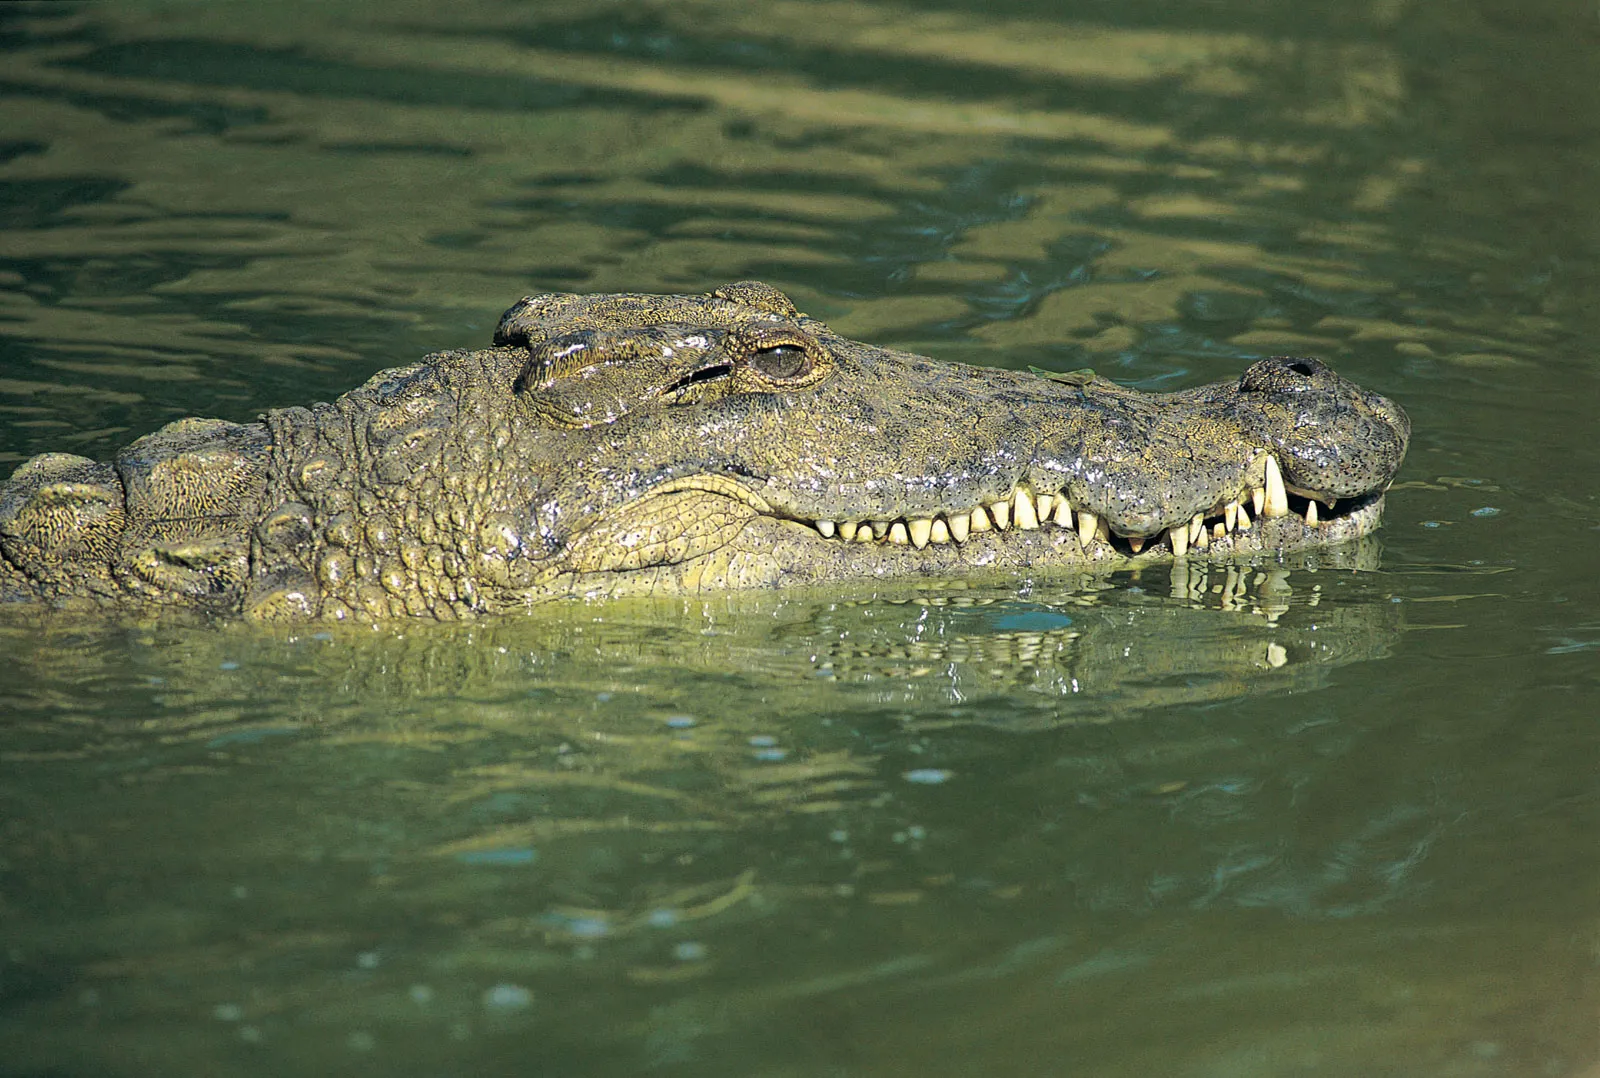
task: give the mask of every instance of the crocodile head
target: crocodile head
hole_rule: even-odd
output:
[[[520,364],[510,383],[526,460],[542,477],[531,520],[543,550],[583,590],[663,590],[960,572],[978,566],[1039,567],[1282,549],[1343,541],[1375,528],[1383,494],[1405,451],[1410,424],[1397,406],[1346,381],[1314,359],[1264,359],[1235,380],[1174,394],[1144,394],[1090,376],[1061,381],[1032,374],[954,365],[856,343],[799,314],[783,293],[748,282],[701,297],[547,295],[525,299],[505,314],[495,338]]]
[[[157,570],[259,614],[458,616],[561,596],[663,593],[1009,569],[1121,565],[1158,558],[1220,558],[1348,541],[1377,527],[1384,492],[1405,452],[1410,424],[1397,406],[1342,379],[1315,359],[1263,359],[1237,379],[1171,394],[1144,394],[1089,375],[1058,377],[949,364],[857,343],[800,314],[783,293],[748,281],[701,296],[547,294],[521,300],[503,316],[491,350],[442,353],[412,367],[386,372],[332,404],[270,412],[259,426],[181,424],[135,443],[114,465],[122,486],[90,498],[80,457],[20,470],[1,502],[0,549],[16,547],[18,508],[61,515],[75,497],[114,523],[116,535],[72,542],[111,559],[110,577],[149,598],[184,590],[151,580]],[[137,495],[181,455],[189,489],[231,526],[178,528],[149,526]],[[221,577],[198,549],[216,539],[234,559]],[[181,492],[160,503],[166,522],[183,516]],[[206,473],[223,476],[233,494],[212,494]]]

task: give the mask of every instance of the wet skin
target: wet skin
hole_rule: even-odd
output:
[[[503,316],[491,350],[445,352],[381,374],[332,403],[270,411],[255,425],[184,419],[134,443],[108,464],[52,453],[25,462],[0,490],[0,598],[72,605],[134,602],[191,606],[256,618],[461,618],[563,597],[790,586],[857,579],[1064,567],[1116,567],[1137,559],[1230,557],[1343,543],[1377,528],[1385,490],[1404,456],[1410,423],[1396,405],[1341,378],[1313,358],[1263,359],[1237,379],[1170,394],[1144,394],[1092,376],[1060,378],[951,364],[850,341],[800,313],[780,291],[744,281],[702,296],[552,294],[522,299]]]

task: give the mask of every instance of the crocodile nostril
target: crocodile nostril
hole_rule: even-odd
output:
[[[1316,371],[1310,362],[1302,359],[1298,359],[1287,363],[1287,367],[1291,372],[1308,377],[1315,375]]]

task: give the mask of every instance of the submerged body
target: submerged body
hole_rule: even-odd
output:
[[[1063,379],[937,362],[840,338],[769,286],[744,281],[704,296],[547,295],[523,299],[504,315],[491,350],[446,352],[378,375],[333,403],[270,411],[255,425],[184,419],[133,443],[108,464],[58,453],[33,458],[0,487],[0,598],[69,604],[139,602],[200,607],[257,618],[458,617],[516,609],[550,598],[796,585],[862,578],[960,574],[982,568],[1118,567],[1136,559],[1227,556],[1341,543],[1377,528],[1385,491],[1405,452],[1410,426],[1401,409],[1308,359],[1264,359],[1235,380],[1171,394],[1143,394],[1094,377]]]

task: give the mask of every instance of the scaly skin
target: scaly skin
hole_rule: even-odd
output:
[[[504,315],[491,350],[438,353],[413,366],[385,371],[333,403],[271,411],[257,425],[186,419],[135,442],[109,464],[53,453],[25,462],[0,490],[0,598],[74,605],[131,602],[193,606],[259,619],[429,616],[444,619],[511,610],[550,598],[796,585],[873,577],[956,576],[979,569],[1117,566],[1173,556],[1218,558],[1342,542],[1373,530],[1409,437],[1409,421],[1393,403],[1344,381],[1313,359],[1262,360],[1238,379],[1173,394],[1144,394],[1092,377],[1062,379],[947,364],[852,342],[798,313],[785,295],[746,281],[704,296],[548,295],[524,299]],[[1326,502],[1307,524],[1307,496]]]

